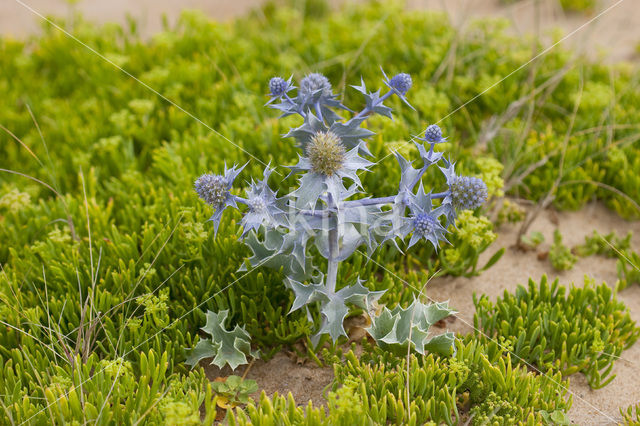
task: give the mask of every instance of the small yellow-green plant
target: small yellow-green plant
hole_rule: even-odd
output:
[[[244,379],[238,376],[232,375],[222,380],[218,380],[211,383],[211,385],[216,394],[225,398],[227,402],[233,406],[241,404],[245,404],[249,402],[249,395],[258,391],[258,383],[254,380],[248,379]]]
[[[554,240],[548,255],[550,261],[555,270],[564,271],[572,269],[578,258],[574,255],[569,247],[563,244],[561,232],[556,228],[553,235]]]

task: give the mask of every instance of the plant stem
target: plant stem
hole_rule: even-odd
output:
[[[337,222],[335,227],[330,229],[328,234],[329,244],[329,250],[327,274],[326,287],[329,291],[329,293],[335,293],[337,278],[338,267],[339,263],[336,259],[339,253],[338,236],[338,226]],[[329,193],[328,200],[328,210],[333,210],[337,207],[333,198]]]
[[[298,113],[303,119],[306,118],[306,113],[301,109],[303,108],[299,108]],[[283,96],[285,97],[285,99],[293,104],[295,104],[295,102],[290,98],[288,94],[285,93]]]
[[[233,195],[232,195],[234,199],[237,203],[246,204],[244,205],[249,205],[249,200],[245,198],[239,196]]]
[[[316,101],[315,106],[316,113],[317,115],[319,120],[322,122],[324,121],[322,114],[321,107],[318,101],[317,103]]]
[[[370,198],[366,199],[346,201],[344,204],[344,208],[349,208],[365,206],[390,204],[395,201],[396,196],[387,196],[389,197]],[[443,192],[437,193],[431,195],[431,199],[436,199],[445,198],[448,194],[448,190]]]
[[[385,94],[376,101],[372,107],[373,108],[366,107],[355,116],[351,119],[357,119],[362,117],[370,113],[374,108],[382,103],[394,93],[391,90]]]

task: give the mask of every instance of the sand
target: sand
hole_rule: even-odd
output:
[[[523,252],[514,248],[518,226],[508,225],[498,229],[499,237],[489,250],[481,256],[480,264],[484,263],[495,251],[502,247],[507,248],[505,254],[492,268],[473,278],[454,277],[443,277],[432,281],[427,288],[428,297],[438,301],[449,300],[452,307],[458,310],[455,321],[447,323],[448,329],[461,334],[473,333],[473,315],[475,311],[472,300],[473,292],[487,294],[493,301],[506,290],[512,291],[520,284],[526,284],[530,277],[537,281],[545,274],[551,279],[558,278],[562,284],[582,285],[585,275],[614,286],[617,279],[615,260],[597,256],[580,259],[571,271],[557,272],[551,266],[548,260],[539,261],[535,251]],[[574,402],[569,414],[571,421],[579,425],[603,425],[616,424],[622,419],[618,410],[640,402],[640,342],[621,354],[622,359],[616,361],[613,371],[617,378],[600,390],[592,390],[581,373],[570,376],[570,391],[573,395]],[[271,396],[276,391],[282,395],[291,392],[298,405],[306,405],[310,399],[317,406],[326,405],[325,391],[333,378],[332,368],[319,368],[311,362],[302,363],[294,356],[281,352],[268,362],[257,360],[249,370],[247,377],[256,380],[262,390]],[[636,251],[640,246],[640,221],[630,222],[624,220],[598,203],[593,203],[578,212],[557,212],[553,210],[543,211],[530,227],[530,231],[541,231],[545,237],[545,243],[539,247],[539,251],[547,250],[552,238],[553,230],[557,227],[561,230],[565,244],[572,246],[584,243],[584,237],[595,230],[603,234],[614,231],[623,236],[630,230],[634,233],[632,244]],[[619,293],[618,298],[626,304],[634,320],[640,325],[640,286],[633,285]],[[208,366],[207,373],[211,379],[232,373]],[[235,374],[241,374],[245,371],[241,366]]]

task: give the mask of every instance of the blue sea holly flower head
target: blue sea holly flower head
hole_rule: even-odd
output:
[[[439,143],[447,141],[443,136],[441,128],[437,124],[433,124],[428,126],[425,132],[424,140],[431,143]]]
[[[301,80],[300,85],[300,93],[304,96],[309,96],[320,92],[322,96],[328,97],[332,95],[332,86],[327,77],[319,73],[311,73],[306,76]]]
[[[295,110],[297,107],[293,101],[289,97],[287,93],[295,88],[292,83],[292,77],[286,80],[278,76],[271,78],[268,84],[270,100],[265,104],[268,105],[280,99],[281,103],[272,105],[272,107],[285,111],[286,116],[286,111],[290,109]],[[296,112],[294,111],[290,113]]]
[[[414,142],[425,165],[439,162],[443,158],[443,153],[439,152],[434,152],[434,148],[436,143],[446,142],[446,138],[442,137],[442,131],[438,125],[432,124],[426,128],[424,137],[414,136],[414,139],[426,142],[430,145],[428,151],[422,143]]]
[[[318,119],[332,123],[342,119],[340,116],[334,112],[332,108],[337,108],[349,111],[349,109],[338,101],[332,91],[333,89],[331,84],[327,77],[320,73],[310,73],[301,80],[297,96],[294,101],[298,106],[299,110],[305,112],[315,114]]]
[[[325,132],[319,132],[314,135],[307,147],[307,155],[311,164],[311,168],[314,172],[322,174],[327,176],[331,176],[341,168],[345,160],[346,150],[339,137],[330,131]]]
[[[287,91],[289,84],[287,81],[280,77],[273,77],[269,82],[269,88],[271,96],[276,97],[280,97],[284,95]]]
[[[382,214],[386,217],[391,226],[384,241],[391,241],[397,246],[395,242],[395,238],[405,239],[407,235],[412,234],[407,247],[411,247],[422,239],[430,241],[437,251],[440,241],[449,243],[445,236],[446,232],[446,228],[440,223],[439,217],[447,211],[440,206],[433,209],[431,193],[425,193],[423,185],[420,183],[416,194],[410,191],[405,191],[402,197],[396,196],[391,210]],[[407,206],[411,213],[408,217],[403,215]]]
[[[455,180],[450,184],[451,198],[455,207],[462,210],[474,209],[482,205],[487,199],[488,194],[486,185],[480,178],[467,176],[456,176]]]
[[[412,85],[412,80],[410,75],[406,73],[401,73],[397,74],[390,79],[387,76],[381,68],[384,79],[385,84],[390,88],[392,93],[396,94],[406,105],[415,110],[411,104],[408,101],[405,96],[411,87]]]
[[[431,193],[425,193],[422,183],[420,183],[417,193],[410,198],[409,205],[412,215],[406,219],[406,227],[404,232],[411,231],[412,235],[408,245],[410,247],[417,243],[419,240],[424,239],[431,242],[437,252],[440,240],[449,243],[445,236],[446,230],[441,224],[438,218],[442,213],[442,209],[438,208],[432,209],[432,197]]]
[[[404,96],[412,86],[412,80],[410,75],[406,73],[400,73],[391,78],[388,84],[392,88],[396,90]]]
[[[467,176],[460,176],[455,173],[455,163],[451,163],[445,160],[446,167],[439,167],[445,176],[449,190],[446,196],[443,200],[442,206],[446,211],[447,220],[451,224],[455,224],[456,210],[474,209],[485,203],[488,197],[487,185],[479,178]]]
[[[271,104],[271,107],[282,111],[282,117],[295,114],[298,114],[305,118],[312,113],[321,120],[330,124],[342,119],[333,109],[335,108],[350,111],[349,109],[340,103],[332,92],[332,86],[327,77],[319,73],[312,73],[307,75],[301,80],[297,95],[293,99],[286,94],[296,87],[291,84],[291,78],[286,82],[282,79],[278,77],[272,78],[269,82],[269,87],[271,98],[267,104]],[[280,103],[271,103],[278,99]]]
[[[446,240],[444,236],[445,230],[436,218],[429,213],[421,212],[412,217],[413,232],[408,247],[410,247],[417,243],[421,239],[425,239],[431,242],[437,252],[439,245],[439,241]]]
[[[236,199],[230,192],[230,190],[236,177],[244,168],[246,164],[238,168],[235,165],[229,169],[226,165],[224,175],[204,174],[195,181],[194,187],[197,194],[202,199],[214,209],[214,213],[209,220],[213,222],[214,228],[214,235],[216,234],[223,211],[229,206],[237,208]]]

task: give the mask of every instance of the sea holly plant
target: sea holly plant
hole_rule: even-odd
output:
[[[291,310],[305,309],[311,320],[310,308],[318,306],[322,318],[314,342],[327,333],[334,342],[346,333],[342,322],[349,312],[349,304],[365,309],[372,317],[371,335],[382,345],[411,346],[420,353],[427,349],[449,354],[453,348],[453,334],[432,337],[428,330],[430,325],[453,313],[446,302],[426,305],[416,300],[407,308],[383,309],[379,316],[377,302],[385,291],[371,291],[359,277],[350,283],[338,282],[338,266],[358,249],[363,247],[369,254],[382,244],[393,244],[400,249],[399,241],[407,241],[408,248],[425,239],[437,250],[441,243],[447,243],[447,229],[454,225],[459,210],[476,208],[487,200],[487,187],[481,179],[457,175],[454,163],[444,158],[444,153],[435,151],[436,145],[446,140],[439,126],[431,124],[423,135],[414,138],[420,157],[418,164],[394,152],[402,173],[396,194],[375,198],[365,196],[360,176],[374,166],[366,140],[375,134],[361,125],[374,113],[392,118],[392,109],[384,102],[394,95],[410,106],[406,96],[412,85],[410,74],[401,73],[389,78],[383,73],[386,90],[369,91],[364,82],[352,87],[364,96],[364,108],[357,114],[339,102],[327,77],[317,73],[306,75],[296,88],[290,79],[275,77],[269,81],[269,106],[281,112],[281,116],[300,115],[303,124],[290,130],[284,137],[294,139],[301,151],[296,164],[288,167],[291,176],[297,176],[299,185],[296,189],[281,197],[269,187],[270,166],[265,169],[262,180],[251,182],[244,198],[232,193],[233,183],[243,167],[226,167],[223,175],[204,174],[195,181],[195,189],[199,196],[215,210],[211,219],[216,233],[223,211],[229,207],[246,206],[242,223],[244,241],[254,253],[241,268],[265,266],[283,270],[285,283],[296,295]],[[430,166],[438,166],[444,177],[440,192],[426,189],[421,179]],[[312,255],[314,247],[326,261],[326,269],[321,271]],[[348,120],[339,114],[350,114]]]

